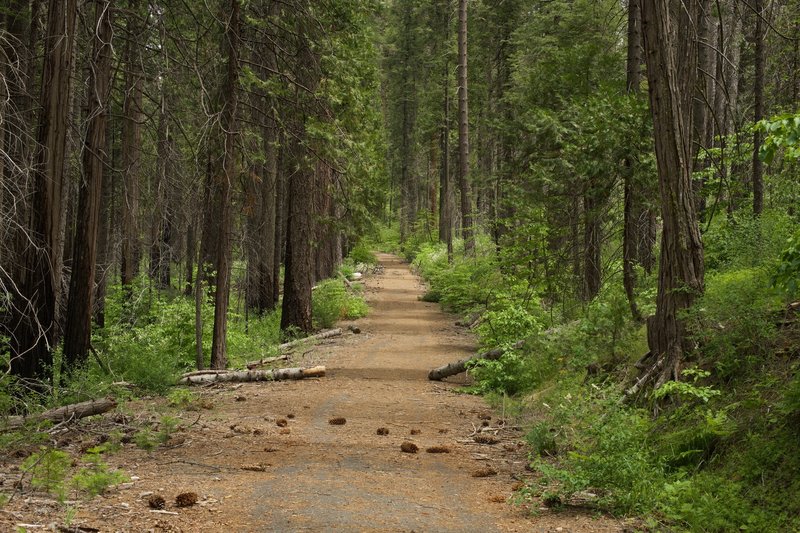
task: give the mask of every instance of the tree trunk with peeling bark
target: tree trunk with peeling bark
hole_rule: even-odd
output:
[[[698,11],[698,0],[687,2],[686,9],[672,16],[669,0],[652,0],[641,4],[650,102],[654,125],[655,149],[658,170],[663,226],[656,314],[647,320],[648,342],[657,372],[652,376],[655,387],[679,376],[684,354],[689,348],[684,322],[679,313],[689,308],[703,289],[703,248],[697,223],[692,183],[692,101],[696,77],[695,39],[691,29]]]

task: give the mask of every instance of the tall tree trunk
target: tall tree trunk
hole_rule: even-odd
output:
[[[122,163],[124,176],[123,181],[121,275],[121,282],[127,296],[131,295],[131,285],[138,273],[140,254],[139,229],[139,185],[141,161],[141,136],[143,81],[139,40],[141,28],[139,17],[140,5],[139,0],[128,0],[127,40],[125,44],[124,55],[125,72],[122,135]]]
[[[763,19],[765,15],[764,0],[754,0],[755,20],[755,46],[754,99],[754,122],[758,122],[764,118],[764,82],[765,60],[765,39]],[[758,216],[762,214],[764,201],[763,164],[759,156],[762,140],[762,132],[757,128],[753,134],[752,175],[753,201],[753,215]]]
[[[82,154],[84,181],[81,185],[74,243],[73,261],[63,345],[63,365],[69,371],[86,361],[91,342],[91,332],[98,235],[102,198],[104,168],[107,163],[106,150],[106,130],[108,110],[108,101],[111,83],[112,42],[111,12],[112,6],[110,0],[95,1],[95,29],[93,37],[88,115],[90,119]]]
[[[218,235],[215,260],[216,284],[214,295],[214,323],[212,337],[210,368],[215,369],[224,369],[227,365],[227,314],[229,301],[231,272],[232,188],[236,173],[237,112],[238,108],[239,44],[240,27],[239,0],[230,0],[230,11],[225,33],[224,50],[227,54],[227,67],[223,93],[224,102],[221,114],[221,123],[224,134],[224,145],[221,169],[216,175],[220,218],[218,222]]]
[[[450,76],[450,65],[447,55],[444,61],[442,82],[443,94],[443,112],[440,136],[441,153],[439,219],[439,240],[446,243],[448,259],[452,259],[453,244],[452,239],[452,214],[453,210],[452,201],[450,170],[450,147],[449,143],[450,125],[450,96],[449,92]],[[450,16],[446,15],[445,43],[449,40]]]
[[[645,201],[643,197],[641,185],[635,183],[635,159],[632,154],[628,154],[625,159],[624,183],[623,232],[623,284],[633,319],[638,322],[642,320],[642,315],[638,308],[635,297],[636,278],[635,269],[635,263],[638,258],[639,230],[642,226],[641,219],[646,209],[643,205]],[[628,94],[638,95],[640,91],[642,55],[641,50],[641,19],[640,0],[628,0],[627,39],[626,86]]]
[[[467,57],[467,8],[468,0],[459,0],[459,19],[458,42],[459,66],[458,73],[459,81],[459,183],[461,203],[462,225],[462,233],[466,255],[473,255],[475,246],[470,187],[469,180],[469,131]]]
[[[598,198],[598,191],[593,187],[589,186],[583,195],[584,208],[583,212],[584,218],[584,284],[583,297],[585,301],[591,301],[599,292],[602,280],[601,249],[601,224],[600,209],[601,203]]]
[[[275,282],[276,224],[277,218],[276,209],[277,193],[276,188],[278,163],[277,158],[277,123],[274,111],[274,102],[272,96],[265,94],[256,96],[255,113],[261,123],[261,142],[264,160],[263,164],[257,165],[259,179],[257,183],[252,183],[251,199],[254,203],[248,217],[248,282],[246,299],[247,307],[260,315],[275,308]],[[264,46],[260,53],[265,65],[263,75],[266,79],[278,70],[277,57],[274,40]],[[267,15],[271,18],[280,16],[280,3],[274,1],[269,3]]]
[[[309,333],[312,329],[311,291],[313,283],[313,257],[312,242],[314,235],[314,169],[303,142],[306,138],[305,123],[308,116],[296,116],[294,126],[295,132],[292,138],[290,148],[295,170],[288,183],[288,216],[286,232],[286,252],[284,289],[280,330]],[[315,91],[319,81],[318,62],[311,49],[306,26],[308,22],[301,16],[298,22],[298,56],[302,70],[299,82],[311,91]],[[295,94],[298,102],[303,102],[304,96],[296,87]]]
[[[193,221],[189,221],[187,225],[186,238],[186,255],[185,259],[186,277],[186,284],[184,290],[184,294],[187,296],[193,294],[194,261],[196,257],[196,246],[195,227]]]
[[[696,298],[703,290],[703,249],[696,217],[692,191],[692,99],[696,76],[695,40],[691,34],[691,25],[698,13],[697,0],[688,1],[675,20],[670,15],[670,0],[653,0],[642,3],[642,17],[649,92],[653,122],[663,225],[658,290],[655,315],[647,319],[648,342],[657,372],[653,372],[656,387],[671,379],[678,379],[684,352],[689,348],[684,324],[679,314],[690,307]]]
[[[11,325],[10,358],[11,374],[26,378],[50,379],[52,370],[52,348],[56,333],[56,304],[61,282],[61,260],[59,244],[62,238],[65,153],[71,90],[70,78],[77,11],[76,0],[50,0],[48,4],[48,16],[41,90],[41,109],[38,122],[37,141],[33,172],[33,207],[29,225],[31,242],[27,249],[24,260],[26,274],[19,284],[21,290],[15,299]]]

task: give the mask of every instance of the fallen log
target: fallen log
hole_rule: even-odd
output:
[[[252,382],[263,381],[296,380],[313,377],[321,377],[325,375],[325,366],[317,366],[310,368],[288,368],[272,370],[255,370],[237,371],[229,370],[207,371],[201,374],[190,373],[181,377],[178,383],[193,385],[220,382]]]
[[[246,368],[250,370],[257,368],[261,366],[279,361],[288,360],[288,355],[283,355],[274,357],[264,358],[259,360],[246,363]]]
[[[481,360],[494,360],[498,359],[504,354],[506,350],[502,348],[496,348],[485,352],[476,354],[464,359],[450,363],[441,367],[436,368],[430,371],[428,376],[429,380],[439,381],[447,377],[461,373],[466,371],[469,362]],[[512,345],[512,349],[517,349],[523,346],[526,341],[522,340]]]
[[[21,426],[27,422],[38,422],[47,420],[57,423],[78,419],[93,415],[104,413],[113,409],[117,404],[115,400],[111,398],[102,398],[100,399],[87,401],[68,405],[48,410],[41,413],[25,417],[23,416],[17,416],[9,417],[7,421],[7,427],[12,428]]]
[[[295,346],[303,344],[309,341],[320,340],[341,335],[343,330],[340,328],[330,330],[324,331],[316,334],[279,345],[279,350],[282,351],[287,350]]]

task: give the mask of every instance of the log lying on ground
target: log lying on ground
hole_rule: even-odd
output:
[[[100,399],[87,401],[55,408],[29,417],[16,416],[8,418],[8,427],[18,427],[29,421],[35,421],[35,422],[47,420],[57,423],[69,420],[75,420],[89,416],[104,413],[115,408],[117,404],[115,400],[111,398],[102,398]]]
[[[494,360],[498,359],[504,354],[506,350],[502,348],[495,348],[495,349],[475,355],[469,357],[434,369],[430,371],[428,376],[429,380],[439,381],[447,377],[461,373],[466,371],[469,362],[485,359],[490,360]],[[526,341],[522,340],[512,345],[512,349],[517,349],[523,346]]]
[[[246,363],[246,368],[250,370],[254,369],[258,367],[278,361],[288,360],[289,356],[284,354],[280,356],[265,358],[259,360]]]
[[[319,340],[341,335],[343,330],[340,328],[335,328],[337,329],[327,330],[316,334],[279,345],[279,350],[282,351],[287,350],[295,346],[303,344],[309,341]]]
[[[183,375],[179,381],[180,384],[202,384],[218,382],[251,382],[262,381],[295,380],[312,377],[324,377],[326,369],[323,365],[309,368],[290,368],[271,370],[255,370],[237,371],[231,370],[205,371],[201,373],[191,373]]]

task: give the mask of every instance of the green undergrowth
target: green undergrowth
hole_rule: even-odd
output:
[[[471,318],[478,312],[482,317],[474,329],[482,348],[511,347],[517,340],[528,339],[522,348],[510,349],[500,360],[479,362],[470,371],[475,383],[469,390],[503,401],[503,409],[527,420],[531,467],[538,473],[517,499],[542,498],[548,505],[567,506],[578,499],[613,515],[640,517],[648,529],[703,532],[800,530],[800,359],[800,324],[786,313],[786,303],[797,299],[796,239],[784,214],[766,213],[758,220],[718,221],[706,232],[706,292],[684,316],[695,350],[687,356],[681,379],[628,403],[622,395],[637,370],[632,366],[647,351],[646,328],[632,319],[620,278],[609,276],[597,297],[587,303],[551,302],[546,282],[516,275],[526,270],[495,253],[493,244],[481,237],[474,259],[457,252],[451,263],[442,244],[424,242],[415,246],[414,265],[429,285],[424,300],[438,302],[447,310]],[[655,278],[639,273],[638,306],[646,317],[654,311]]]
[[[104,328],[95,327],[92,339],[93,350],[85,364],[66,375],[60,373],[60,349],[55,350],[54,383],[44,388],[31,388],[7,374],[0,374],[0,417],[18,413],[35,413],[48,408],[110,395],[124,400],[134,394],[147,393],[165,394],[172,389],[181,373],[195,369],[195,300],[175,290],[157,291],[143,274],[136,280],[127,297],[119,284],[110,284],[106,300]],[[233,368],[242,367],[247,361],[276,355],[281,339],[279,309],[260,316],[245,309],[241,290],[231,294],[227,329],[228,367]],[[336,278],[320,282],[312,294],[312,310],[315,328],[329,328],[338,320],[362,317],[368,313],[361,284],[353,283],[347,288],[341,278],[350,270],[367,268],[378,261],[366,244],[359,244],[346,260]],[[207,366],[210,351],[213,319],[213,303],[210,298],[204,300],[201,307],[201,316],[204,327],[202,341]],[[29,432],[0,434],[0,449],[20,438],[25,441]],[[121,382],[133,385],[134,389],[114,384]]]

